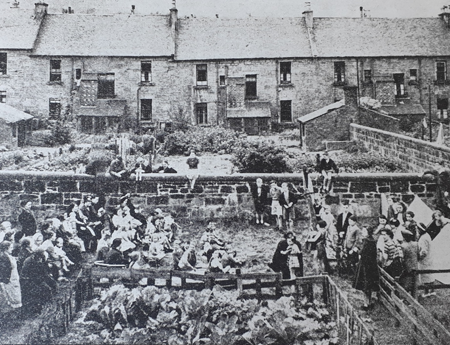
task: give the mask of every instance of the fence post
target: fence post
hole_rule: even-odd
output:
[[[92,267],[87,267],[86,270],[86,277],[87,275],[86,281],[87,299],[89,299],[89,300],[93,298],[93,288],[94,290],[93,284],[92,271]]]
[[[322,292],[324,305],[325,303],[328,307],[328,304],[329,291],[328,286],[329,288],[328,281],[328,276],[324,276],[323,282],[322,283],[323,290]]]
[[[417,270],[413,270],[412,272],[413,274],[413,278],[412,294],[413,298],[417,300],[418,294],[418,277]]]
[[[240,295],[242,295],[243,291],[243,281],[241,275],[241,271],[242,270],[238,269],[236,271],[236,287],[239,294]]]
[[[262,279],[258,278],[256,280],[256,296],[258,300],[261,300],[262,299],[262,295],[261,280]]]
[[[80,277],[76,280],[75,299],[75,312],[79,312],[81,310],[82,302],[82,298],[83,294],[82,287],[83,282],[81,277]]]
[[[275,286],[275,290],[276,298],[280,298],[282,295],[282,277],[281,273],[278,273],[278,276],[276,277]]]

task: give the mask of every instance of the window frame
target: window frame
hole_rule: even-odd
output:
[[[401,98],[406,97],[408,96],[406,92],[405,83],[405,74],[403,73],[394,73],[393,76],[394,82],[396,87],[395,91],[395,95],[397,98]]]
[[[226,86],[226,76],[224,75],[219,75],[219,86]]]
[[[438,97],[436,101],[436,105],[438,112],[438,119],[447,119],[448,117],[449,98],[442,98]],[[444,103],[444,107],[443,105]]]
[[[62,74],[61,69],[62,61],[59,59],[51,59],[50,62],[50,74],[49,81],[59,83],[57,82],[62,82]]]
[[[345,61],[335,61],[334,64],[334,84],[337,85],[345,85],[346,81],[346,76],[345,74],[346,70],[345,65]]]
[[[280,100],[280,122],[283,123],[291,123],[293,122],[292,117],[292,100]],[[286,109],[287,107],[289,110],[289,119],[284,119],[285,112],[282,110]]]
[[[196,67],[196,85],[199,86],[207,86],[208,84],[208,69],[207,64],[197,64]]]
[[[436,67],[436,82],[439,83],[445,83],[447,80],[447,61],[442,60],[438,60],[435,65]],[[440,65],[441,65],[442,63],[443,69],[441,72],[439,66]]]
[[[0,93],[0,103],[6,103],[6,101],[7,91],[5,90],[1,90]]]
[[[61,99],[55,98],[49,98],[49,117],[53,119],[57,119],[61,117],[62,106],[61,105]]]
[[[0,75],[7,75],[7,53],[5,52],[0,52]]]
[[[418,80],[418,69],[410,69],[409,72],[410,72],[409,75],[409,81],[413,82],[417,82]]]
[[[284,62],[280,62],[280,83],[283,84],[289,84],[293,81],[291,81],[292,73],[291,74],[292,63],[289,61],[282,61]]]
[[[115,73],[98,73],[97,76],[98,85],[97,88],[97,99],[108,99],[115,98]],[[107,85],[108,83],[113,85],[111,86],[113,87],[105,87],[102,85]],[[112,76],[114,78],[111,80],[107,80],[108,76]],[[101,91],[100,93],[101,89],[102,87],[102,93]]]
[[[245,99],[257,99],[257,74],[247,74],[245,77]]]
[[[197,103],[195,104],[195,108],[196,124],[199,125],[207,125],[208,123],[208,114],[207,103]]]
[[[372,69],[365,69],[363,70],[363,74],[364,80],[363,78],[364,83],[368,84],[372,84],[373,82]]]
[[[140,99],[140,111],[141,115],[140,120],[143,121],[152,121],[153,116],[153,100],[151,99]],[[145,114],[149,114],[149,116],[144,116]]]
[[[152,81],[152,61],[141,61],[141,82],[145,83],[151,83]]]

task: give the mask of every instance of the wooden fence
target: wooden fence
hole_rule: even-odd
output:
[[[419,280],[420,274],[439,274],[450,273],[450,269],[438,269],[432,270],[428,269],[430,270],[415,270],[414,273],[414,284],[413,295],[417,300],[419,290],[432,289],[448,289],[450,288],[450,284],[440,284],[442,283],[436,284],[419,284],[420,278]]]
[[[380,278],[380,299],[383,304],[396,319],[398,323],[402,323],[411,330],[411,335],[413,339],[413,344],[425,344],[434,345],[441,344],[446,345],[450,344],[450,332],[438,321],[413,297],[405,290],[388,274],[384,270],[380,268],[381,275]],[[422,273],[432,273],[427,270]]]

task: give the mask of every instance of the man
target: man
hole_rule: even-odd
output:
[[[288,232],[284,235],[284,239],[279,242],[273,256],[272,262],[268,265],[273,271],[278,272],[282,272],[283,279],[291,279],[291,274],[288,263],[289,250],[288,239],[292,240],[298,247],[301,251],[301,245],[296,239],[292,232]],[[298,270],[298,277],[303,276],[303,261],[302,252],[298,256],[300,267]]]
[[[252,185],[252,195],[254,202],[255,209],[256,215],[256,224],[266,224],[264,221],[264,213],[265,209],[268,199],[268,187],[263,184],[263,180],[260,178],[256,178],[256,185]]]
[[[174,168],[170,167],[169,162],[166,160],[164,160],[162,164],[155,172],[160,173],[177,173],[177,172]]]
[[[281,186],[281,193],[279,197],[279,202],[282,209],[282,216],[287,228],[292,231],[294,212],[294,205],[297,201],[296,195],[290,191],[289,192],[288,184],[284,182]]]
[[[357,218],[354,216],[349,217],[349,224],[343,246],[344,256],[346,259],[347,267],[352,269],[356,269],[356,265],[358,261],[359,250],[360,251],[362,247],[362,233],[360,228],[357,222]]]
[[[20,202],[20,205],[22,209],[22,213],[19,215],[18,220],[21,226],[22,231],[26,237],[33,236],[36,232],[37,227],[36,226],[36,220],[31,210],[32,205],[31,201],[28,201],[24,200]]]
[[[342,212],[338,215],[337,220],[336,226],[339,237],[339,243],[342,243],[346,235],[349,224],[349,219],[352,215],[352,214],[349,210],[349,204],[348,200],[343,200],[342,205]]]
[[[331,160],[327,151],[325,151],[323,155],[323,159],[320,161],[320,165],[319,168],[322,175],[324,179],[322,188],[323,192],[328,193],[330,192],[331,188],[331,184],[332,172],[337,173],[339,171],[335,163],[332,159]]]
[[[126,169],[121,156],[117,155],[115,159],[112,161],[110,165],[109,170],[110,175],[119,179],[126,179],[129,177],[129,173]]]

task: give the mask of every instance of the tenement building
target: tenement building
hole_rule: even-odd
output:
[[[58,118],[69,115],[76,119],[80,130],[99,133],[127,116],[144,128],[169,125],[176,116],[184,116],[197,125],[219,125],[255,133],[274,123],[295,123],[297,118],[343,99],[346,89],[354,90],[357,99],[368,97],[380,101],[386,114],[409,115],[430,109],[434,118],[446,118],[450,93],[447,65],[450,60],[450,39],[449,14],[443,13],[435,18],[393,19],[375,18],[316,18],[308,7],[302,16],[287,18],[215,18],[179,17],[175,6],[165,15],[116,14],[110,15],[64,13],[48,14],[48,4],[36,3],[34,12],[12,7],[0,14],[0,101],[37,117]]]

